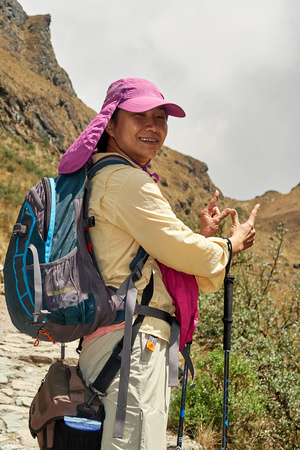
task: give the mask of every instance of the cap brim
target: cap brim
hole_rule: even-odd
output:
[[[148,97],[139,97],[127,100],[126,100],[118,105],[119,108],[129,112],[143,112],[162,106],[164,107],[167,114],[168,115],[182,118],[186,116],[184,110],[179,106],[173,103],[170,103],[162,99],[154,97]]]

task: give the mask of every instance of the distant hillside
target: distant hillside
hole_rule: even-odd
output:
[[[68,75],[58,64],[51,42],[50,29],[51,15],[28,16],[19,3],[15,0],[0,0],[0,155],[1,159],[0,174],[0,262],[3,262],[8,240],[21,202],[27,190],[43,176],[47,175],[56,176],[59,158],[92,119],[96,113],[77,98]],[[299,274],[300,257],[297,250],[300,243],[300,184],[288,194],[284,195],[274,191],[270,191],[250,201],[239,201],[222,196],[222,186],[218,186],[221,193],[219,204],[220,209],[228,206],[237,208],[242,221],[246,219],[254,203],[262,203],[256,226],[257,232],[257,243],[254,248],[254,253],[267,261],[266,251],[273,243],[274,232],[281,221],[285,219],[288,232],[282,265],[284,273],[280,281],[287,285]],[[151,164],[151,169],[161,176],[160,186],[163,193],[180,219],[195,230],[199,229],[200,212],[213,195],[216,186],[209,176],[208,166],[204,163],[163,146],[158,156]],[[230,220],[228,219],[223,232],[227,234]]]

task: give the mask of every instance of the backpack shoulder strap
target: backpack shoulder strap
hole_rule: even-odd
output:
[[[133,167],[133,165],[125,158],[120,155],[114,155],[106,154],[108,155],[102,158],[98,161],[88,170],[87,175],[88,180],[89,180],[101,169],[109,165],[115,165],[120,164],[127,165]]]

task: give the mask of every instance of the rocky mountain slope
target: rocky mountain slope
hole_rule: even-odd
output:
[[[58,65],[51,42],[50,27],[51,19],[50,15],[28,16],[16,0],[1,0],[0,7],[0,124],[6,130],[18,136],[26,142],[31,142],[35,141],[42,144],[47,144],[61,152],[65,150],[94,116],[94,112],[83,104],[77,97],[67,73]]]
[[[0,225],[0,262],[3,260],[12,224],[16,217],[20,202],[27,190],[40,179],[41,175],[55,175],[58,161],[63,153],[92,119],[97,114],[77,98],[68,75],[58,64],[51,42],[50,26],[51,20],[50,15],[28,16],[17,0],[0,0],[0,128],[0,150],[2,163],[0,167],[0,204],[1,208]],[[165,147],[163,147],[159,155],[151,164],[151,170],[156,171],[161,177],[160,186],[163,193],[170,202],[175,212],[184,222],[195,230],[199,227],[200,211],[211,198],[216,187],[210,178],[207,165],[195,159]],[[284,219],[289,230],[284,256],[286,267],[289,273],[298,274],[296,267],[300,260],[296,250],[300,242],[300,186],[298,185],[288,194],[284,195],[274,191],[270,191],[255,199],[246,202],[226,198],[221,194],[219,204],[220,209],[227,206],[238,208],[241,220],[246,219],[251,207],[258,202],[262,204],[257,223],[257,244],[254,251],[259,255],[265,255],[266,250],[279,223]],[[223,186],[217,186],[221,192]]]

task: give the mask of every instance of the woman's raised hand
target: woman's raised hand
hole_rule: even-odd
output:
[[[232,210],[228,208],[221,212],[221,213],[216,205],[219,195],[219,191],[216,190],[212,199],[206,207],[206,208],[201,211],[200,220],[200,234],[207,238],[207,237],[211,237],[215,235],[218,230],[220,224],[222,220],[223,220],[230,214]]]
[[[232,244],[232,255],[236,254],[250,247],[254,244],[255,240],[255,232],[254,225],[255,221],[260,205],[256,204],[250,214],[249,218],[244,224],[240,224],[238,214],[236,210],[232,209],[230,213],[232,220],[232,224],[230,232],[230,240]]]
[[[212,199],[206,207],[201,211],[200,220],[200,234],[207,238],[215,235],[222,220],[231,215],[232,220],[232,224],[230,232],[230,238],[232,245],[232,251],[233,255],[238,253],[252,246],[255,240],[255,233],[254,224],[260,205],[256,204],[250,214],[248,220],[244,223],[240,225],[238,214],[236,210],[228,208],[220,212],[216,204],[220,193],[216,190]]]

